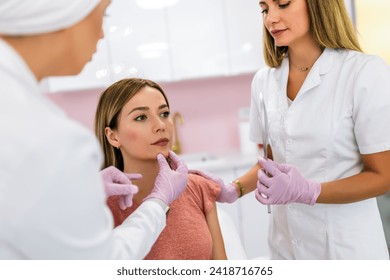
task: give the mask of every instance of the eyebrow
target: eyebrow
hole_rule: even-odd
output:
[[[260,0],[259,5],[267,5],[267,3],[263,1],[261,1]],[[271,0],[274,2],[279,2],[279,0]]]
[[[149,107],[145,106],[141,107],[137,107],[132,109],[128,114],[129,115],[133,112],[138,110],[141,111],[146,111],[150,109]],[[164,105],[161,105],[157,108],[160,109],[166,108],[169,106],[166,104],[162,104]]]

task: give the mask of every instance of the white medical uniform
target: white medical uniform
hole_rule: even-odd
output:
[[[287,56],[279,68],[265,67],[256,74],[252,83],[251,118],[251,140],[262,144],[261,129],[261,109],[258,92],[263,92],[268,115],[272,152],[275,162],[293,164],[305,178],[321,182],[331,181],[352,176],[361,172],[363,168],[361,154],[370,154],[390,150],[390,130],[388,125],[390,118],[390,71],[388,65],[380,58],[353,51],[325,49],[310,71],[296,98],[289,108],[286,91],[289,68]],[[276,259],[388,259],[389,257],[382,224],[375,197],[360,202],[345,204],[317,204],[313,206],[302,204],[277,205],[273,207],[270,223],[269,240],[271,258]]]
[[[120,226],[114,229],[111,213],[105,203],[106,199],[103,186],[98,172],[102,162],[102,154],[97,141],[92,133],[66,117],[62,111],[49,101],[40,95],[37,81],[23,60],[13,49],[0,39],[0,144],[0,259],[142,259],[148,252],[165,225],[165,213],[162,207],[155,202],[144,202],[137,211]]]

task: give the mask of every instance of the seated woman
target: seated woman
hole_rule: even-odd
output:
[[[118,81],[105,90],[100,97],[95,118],[95,132],[104,150],[105,159],[103,169],[112,165],[126,173],[140,173],[143,177],[134,183],[139,187],[139,192],[134,195],[133,204],[130,208],[123,210],[119,208],[118,197],[110,197],[108,204],[114,216],[115,226],[120,225],[142,202],[151,192],[158,173],[159,167],[156,156],[161,153],[168,159],[172,142],[173,130],[173,124],[170,114],[169,104],[165,94],[159,85],[149,80],[132,78]],[[206,259],[227,259],[219,223],[215,202],[220,190],[215,183],[200,176],[189,174],[188,185],[186,191],[170,205],[170,210],[167,220],[167,225],[145,259],[163,260]]]

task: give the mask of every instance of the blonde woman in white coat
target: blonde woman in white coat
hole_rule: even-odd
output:
[[[110,0],[39,0],[35,1],[19,0],[1,0],[0,5],[0,128],[0,259],[143,259],[165,226],[168,206],[185,188],[188,174],[185,165],[172,153],[171,158],[178,167],[172,171],[164,157],[159,156],[160,170],[153,193],[142,206],[120,226],[113,230],[113,219],[106,203],[106,195],[122,195],[122,207],[130,206],[132,196],[138,189],[130,180],[140,178],[137,174],[126,175],[113,168],[106,169],[99,173],[103,158],[99,145],[92,133],[66,117],[64,112],[41,95],[38,84],[46,76],[77,75],[96,50],[96,43],[103,35],[101,22]],[[101,174],[105,183],[104,188]]]
[[[251,139],[258,144],[263,143],[261,130],[262,112],[259,93],[263,94],[268,115],[269,133],[273,160],[262,160],[243,176],[239,178],[239,184],[244,194],[256,189],[256,198],[263,204],[272,205],[269,235],[269,247],[272,259],[389,259],[384,233],[375,197],[390,191],[390,130],[388,125],[390,118],[390,69],[383,59],[362,53],[343,0],[260,0],[264,26],[264,52],[267,65],[255,75],[252,85],[251,118]],[[230,196],[227,201],[233,201],[238,197],[237,183],[225,184],[220,180],[216,179]],[[266,176],[265,171],[270,173],[271,177]]]

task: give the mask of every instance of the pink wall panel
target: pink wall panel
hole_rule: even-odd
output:
[[[184,124],[178,127],[179,138],[182,145],[183,153],[209,152],[210,151],[219,153],[239,151],[238,123],[238,109],[241,107],[248,107],[250,103],[250,86],[253,74],[245,74],[245,75],[194,80],[171,83],[160,83],[169,98],[172,114],[177,111],[183,115],[184,119]],[[98,98],[101,90],[89,90],[85,91],[50,94],[47,96],[66,111],[68,115],[92,130],[93,128],[93,120]]]

